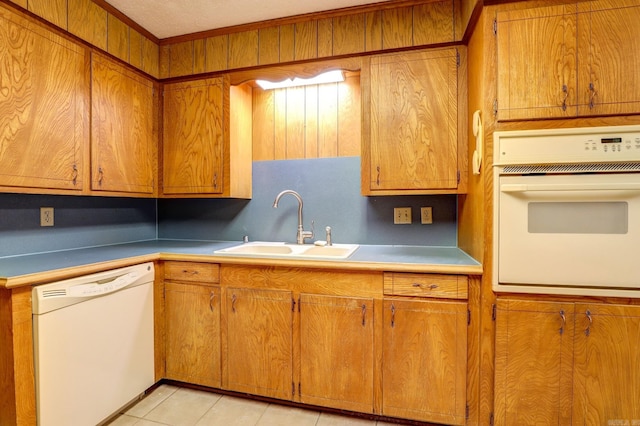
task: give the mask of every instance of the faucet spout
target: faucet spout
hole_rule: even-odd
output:
[[[285,195],[289,194],[293,196],[297,199],[298,203],[298,224],[297,229],[296,240],[297,244],[304,244],[304,240],[308,238],[313,238],[314,234],[313,231],[304,231],[303,224],[303,202],[302,198],[298,192],[291,190],[284,190],[277,195],[275,199],[273,204],[273,208],[277,208],[281,197]]]

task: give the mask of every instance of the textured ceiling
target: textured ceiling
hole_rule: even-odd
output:
[[[279,18],[381,2],[386,0],[132,0],[105,0],[110,4],[135,22],[160,39],[203,31]]]

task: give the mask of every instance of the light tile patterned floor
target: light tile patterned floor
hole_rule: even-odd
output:
[[[131,407],[112,421],[109,426],[156,426],[160,425],[181,426],[256,426],[374,426],[391,425],[388,423],[343,416],[240,398],[170,385],[164,383],[135,405]]]

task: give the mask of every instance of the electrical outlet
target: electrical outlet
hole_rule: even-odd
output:
[[[433,222],[432,211],[432,207],[421,207],[421,224],[432,224]]]
[[[400,207],[398,208],[394,208],[394,224],[411,224],[411,207]]]
[[[40,226],[44,227],[47,226],[54,226],[54,208],[52,207],[41,207],[40,212]]]

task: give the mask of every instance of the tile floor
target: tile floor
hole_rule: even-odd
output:
[[[111,422],[108,426],[157,426],[161,425],[180,426],[290,426],[374,426],[391,425],[384,422],[348,417],[298,408],[218,394],[166,384],[162,384],[138,403],[126,410]]]

